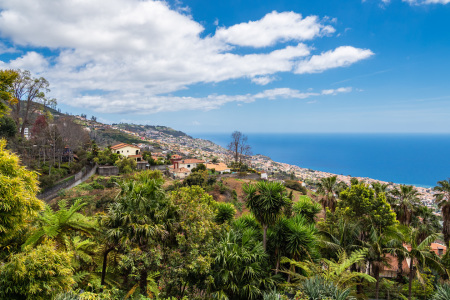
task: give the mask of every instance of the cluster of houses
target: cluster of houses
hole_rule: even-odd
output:
[[[231,172],[230,168],[226,164],[222,163],[210,163],[203,160],[195,159],[184,159],[179,155],[173,155],[170,160],[172,164],[167,168],[172,177],[178,179],[183,179],[191,174],[191,170],[195,168],[200,164],[204,164],[207,170],[210,170],[222,174]],[[138,170],[143,170],[151,168],[148,161],[144,160],[142,156],[140,147],[124,143],[123,143],[112,146],[110,150],[125,157],[134,159],[136,161]],[[158,160],[158,156],[154,155],[156,156],[152,156],[153,160]]]
[[[226,164],[222,163],[208,163],[205,161],[197,159],[182,159],[182,157],[178,155],[173,155],[170,160],[172,164],[169,168],[170,174],[175,178],[179,179],[183,179],[190,175],[192,169],[196,168],[199,164],[204,164],[207,170],[215,171],[221,174],[231,172],[230,168]]]

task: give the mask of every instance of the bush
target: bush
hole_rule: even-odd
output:
[[[284,184],[287,188],[298,191],[305,195],[307,195],[307,190],[300,182],[293,180],[286,180]]]
[[[236,213],[236,211],[233,205],[229,203],[218,203],[217,206],[217,210],[215,218],[215,222],[219,224],[222,224],[226,222],[231,222],[233,219]]]
[[[57,251],[55,246],[49,242],[46,243],[35,248],[31,248],[24,252],[12,255],[9,261],[0,267],[0,287],[0,299],[52,299],[58,294],[68,290],[74,283],[71,266],[72,254],[67,252]]]
[[[136,170],[137,164],[137,163],[134,159],[130,158],[118,158],[120,159],[116,160],[115,165],[119,168],[119,172],[122,173],[130,173],[134,170]]]
[[[91,185],[93,189],[103,189],[105,188],[102,184],[98,183],[96,180],[92,182]]]
[[[60,178],[58,175],[54,174],[50,175],[46,175],[40,176],[39,181],[40,179],[40,186],[42,190],[49,188],[55,185],[55,184],[59,179]]]

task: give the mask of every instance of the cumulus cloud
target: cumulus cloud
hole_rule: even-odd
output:
[[[152,112],[188,109],[213,109],[232,101],[254,101],[254,97],[241,96],[213,95],[203,98],[163,96],[199,83],[216,83],[233,79],[247,79],[256,84],[263,85],[270,83],[278,72],[293,72],[300,73],[321,72],[330,68],[349,65],[372,55],[371,51],[348,46],[311,56],[313,49],[304,43],[315,38],[331,34],[335,31],[328,18],[320,19],[316,16],[305,17],[293,12],[271,12],[261,19],[218,29],[214,35],[202,37],[204,28],[189,15],[189,9],[182,8],[180,1],[173,10],[165,1],[137,0],[107,0],[85,1],[65,0],[55,1],[15,0],[0,0],[0,34],[11,42],[25,54],[8,62],[0,62],[0,67],[28,69],[48,79],[52,87],[52,96],[57,98],[59,102],[106,112]],[[270,49],[260,49],[254,53],[239,54],[236,50],[242,46],[260,47],[277,46]],[[41,49],[46,56],[40,54]],[[289,41],[289,45],[282,44]]]
[[[366,59],[374,54],[371,50],[367,49],[361,49],[350,46],[342,46],[332,50],[328,51],[320,54],[321,55],[314,55],[307,60],[302,61],[298,63],[295,73],[299,74],[308,73],[317,73],[322,72],[328,69],[348,66],[360,60]]]
[[[335,32],[335,29],[330,25],[326,25],[316,16],[309,16],[302,19],[302,15],[292,12],[285,12],[279,13],[274,11],[264,16],[261,20],[255,21],[250,21],[246,23],[237,24],[227,28],[219,28],[216,32],[214,38],[234,45],[254,47],[264,47],[271,46],[280,41],[284,42],[293,40],[298,41],[310,40],[318,36],[321,36]]]
[[[47,68],[49,64],[47,60],[40,54],[33,51],[31,51],[18,58],[13,60],[6,64],[0,61],[0,68],[7,69],[24,69],[29,70],[34,73],[38,74],[42,72]]]

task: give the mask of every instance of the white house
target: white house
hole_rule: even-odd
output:
[[[120,154],[124,156],[128,157],[132,155],[140,155],[140,148],[136,146],[123,143],[112,146],[111,147],[111,151],[114,153]]]
[[[206,163],[204,162],[206,161],[195,159],[186,159],[184,160],[178,160],[173,162],[173,168],[176,169],[185,168],[189,170],[189,171],[194,168],[195,168],[200,164]]]

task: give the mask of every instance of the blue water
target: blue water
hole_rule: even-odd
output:
[[[247,134],[249,144],[252,148],[253,154],[262,154],[270,157],[275,161],[282,162],[316,170],[359,177],[367,177],[384,181],[427,187],[434,187],[437,181],[447,179],[450,175],[450,135],[446,134],[272,134],[261,134]],[[193,134],[194,137],[206,139],[225,147],[231,140],[231,134]]]

